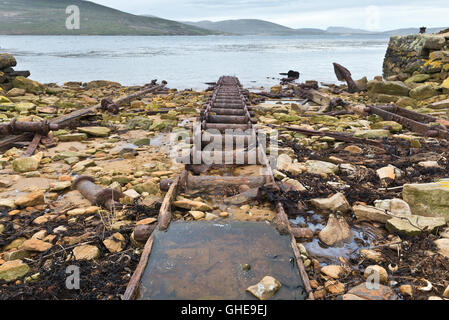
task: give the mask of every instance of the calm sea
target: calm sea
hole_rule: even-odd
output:
[[[127,85],[141,85],[149,82],[153,79],[167,80],[171,88],[189,88],[200,89],[206,87],[205,82],[213,82],[220,76],[225,74],[238,76],[246,87],[271,86],[278,83],[279,73],[292,69],[301,72],[300,81],[315,80],[326,82],[336,82],[331,62],[337,62],[347,67],[356,79],[366,76],[371,78],[382,73],[382,65],[389,38],[385,36],[204,36],[200,37],[180,36],[164,37],[116,36],[0,36],[0,52],[8,52],[14,54],[18,61],[17,70],[30,70],[32,79],[45,83],[55,82],[59,84],[70,81],[112,80]]]

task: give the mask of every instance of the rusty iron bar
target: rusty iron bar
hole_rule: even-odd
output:
[[[181,185],[179,186],[185,189],[183,190],[192,189],[196,190],[199,189],[209,189],[213,187],[227,187],[232,186],[247,185],[254,188],[259,187],[263,185],[267,182],[267,178],[264,176],[245,177],[245,176],[240,177],[228,176],[198,176],[188,175]],[[160,182],[160,189],[165,192],[169,190],[174,181],[173,179],[162,179]]]
[[[380,142],[375,140],[359,138],[341,133],[333,132],[327,132],[311,130],[301,128],[289,127],[285,127],[274,125],[268,125],[269,127],[276,128],[280,128],[280,130],[284,130],[298,132],[310,136],[319,136],[323,137],[328,136],[340,141],[351,143],[367,144],[375,146],[380,148],[384,148],[384,145]]]
[[[80,176],[72,183],[72,188],[77,190],[88,200],[93,204],[103,206],[110,211],[112,211],[115,209],[121,209],[122,205],[118,200],[124,196],[121,192],[113,189],[104,189],[94,183],[95,179],[89,176]]]
[[[212,108],[208,110],[210,113],[214,113],[217,115],[238,115],[240,116],[245,114],[245,113],[244,109],[240,108],[241,109],[236,109],[218,108]],[[250,116],[255,116],[255,112],[254,111],[250,111]]]
[[[47,136],[50,131],[59,129],[59,125],[51,123],[47,120],[44,120],[40,122],[33,122],[17,121],[16,119],[12,119],[9,123],[4,124],[0,124],[0,135],[16,135],[27,132],[32,133],[39,134],[43,136]]]
[[[253,118],[247,119],[249,118],[245,115],[246,116],[226,115],[209,115],[207,120],[211,123],[219,123],[240,124],[245,124],[249,121],[253,122],[253,123],[257,122],[257,120]]]
[[[432,116],[427,115],[413,111],[403,108],[400,107],[394,104],[383,106],[378,106],[378,108],[380,108],[386,111],[394,113],[416,121],[425,123],[436,122],[438,121],[438,119]]]
[[[441,129],[437,127],[430,127],[427,125],[404,116],[391,112],[385,110],[385,109],[374,106],[369,106],[369,112],[377,115],[381,117],[385,120],[392,121],[399,123],[408,129],[417,133],[421,134],[425,136],[433,137],[437,137],[447,139],[449,139],[449,131]]]

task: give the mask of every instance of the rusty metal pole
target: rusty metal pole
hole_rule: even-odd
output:
[[[118,200],[123,197],[122,193],[116,190],[110,189],[104,189],[94,183],[95,179],[89,176],[80,176],[72,183],[72,188],[77,190],[87,199],[93,204],[103,206],[110,211],[117,209],[121,209],[122,205]]]
[[[9,123],[4,124],[0,124],[0,135],[15,135],[27,132],[38,134],[43,136],[47,136],[50,131],[59,129],[59,125],[51,123],[47,120],[39,122],[31,122],[17,121],[16,119],[12,119]]]

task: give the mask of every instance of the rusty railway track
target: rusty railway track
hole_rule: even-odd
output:
[[[249,106],[248,93],[244,90],[236,77],[225,77],[220,78],[216,85],[209,101],[202,112],[198,122],[194,127],[190,141],[193,146],[190,153],[177,160],[188,164],[183,172],[173,180],[162,180],[160,184],[163,191],[167,191],[159,212],[157,230],[164,231],[168,229],[172,219],[171,204],[176,197],[178,193],[194,189],[205,191],[222,186],[236,186],[244,184],[253,187],[269,186],[275,190],[279,190],[274,178],[271,166],[266,155],[266,151],[258,137],[253,108]],[[295,257],[296,263],[306,294],[307,299],[313,300],[314,298],[308,277],[287,216],[281,203],[275,202],[276,213],[275,224],[289,236],[291,249]],[[128,285],[123,298],[127,300],[135,299],[139,292],[143,274],[148,263],[155,240],[153,232],[145,244],[140,261]],[[209,175],[209,169],[220,167],[244,166],[249,164],[260,165],[263,169],[259,176]],[[241,145],[237,146],[233,143],[233,149],[222,151],[208,151],[204,141],[205,136],[213,141],[219,145],[225,145],[225,141],[219,140],[224,132],[227,140],[233,142],[240,141]],[[194,175],[201,171],[202,175]],[[232,133],[227,132],[232,129]],[[239,158],[240,162],[236,164]]]

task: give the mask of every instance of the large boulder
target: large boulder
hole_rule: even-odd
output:
[[[401,81],[384,81],[386,82],[381,81],[373,80],[368,82],[368,92],[370,95],[383,94],[399,96],[409,96],[410,88]]]
[[[31,80],[21,76],[17,76],[12,82],[13,87],[26,90],[26,92],[35,94],[41,91],[44,89],[43,85],[36,81]]]
[[[417,215],[433,217],[443,217],[447,221],[449,221],[449,183],[440,182],[442,183],[414,184],[406,184],[403,189],[402,196],[403,198],[409,205],[413,214]]]
[[[426,74],[417,74],[407,79],[404,83],[408,85],[410,84],[417,83],[422,83],[430,79],[431,77],[430,75]]]
[[[413,89],[410,92],[410,97],[416,100],[423,100],[439,95],[439,93],[436,89],[435,86],[428,84],[430,85],[423,85]]]

